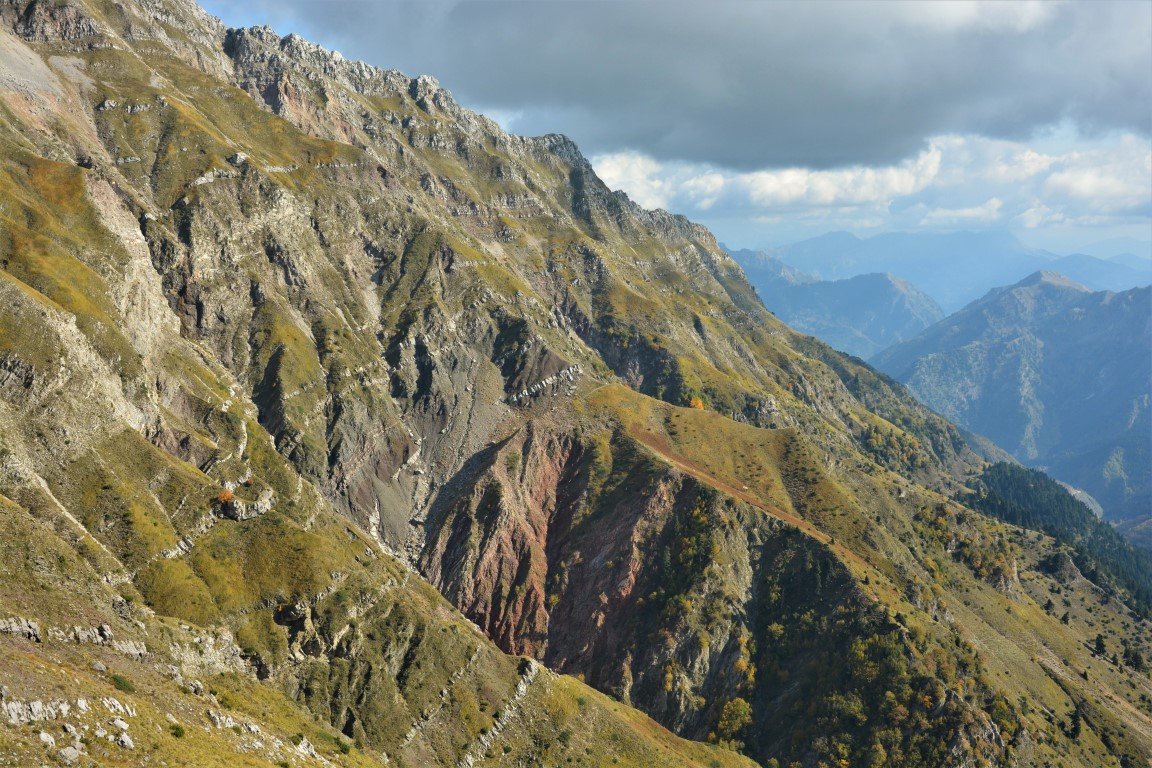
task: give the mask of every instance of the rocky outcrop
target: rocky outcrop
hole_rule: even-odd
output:
[[[440,494],[429,515],[429,536],[420,563],[421,570],[451,600],[509,652],[542,656],[548,635],[547,579],[550,559],[559,532],[573,517],[582,503],[588,480],[587,449],[574,436],[550,434],[531,423],[521,432],[481,453],[455,478],[453,486]]]
[[[847,569],[827,548],[779,519],[700,483],[694,476],[667,465],[624,436],[555,434],[536,422],[489,450],[457,478],[448,503],[430,513],[428,541],[419,565],[436,586],[507,651],[535,656],[552,669],[577,676],[625,701],[638,704],[668,727],[701,740],[715,733],[728,701],[752,701],[746,747],[755,756],[778,752],[782,740],[797,739],[789,748],[804,753],[800,704],[858,695],[849,679],[830,686],[824,670],[840,665],[858,635],[895,632],[858,590]],[[953,742],[992,759],[1003,746],[984,740],[981,729],[996,728],[981,713],[968,713],[962,700],[926,703],[937,717],[954,722]],[[801,629],[811,620],[825,628],[818,652]],[[960,724],[969,717],[979,724],[970,730]]]
[[[480,757],[484,756],[501,735],[510,722],[521,715],[521,704],[540,670],[540,666],[532,660],[526,660],[521,668],[521,676],[511,696],[496,718],[491,729],[481,734],[474,744],[468,746],[461,758],[457,763],[457,768],[471,768]]]
[[[14,635],[22,637],[38,642],[42,641],[41,629],[38,623],[22,617],[11,617],[0,619],[0,633]]]
[[[4,715],[10,725],[19,725],[67,717],[72,710],[74,705],[68,701],[56,700],[45,701],[39,700],[26,701],[4,697],[0,705],[3,709]]]
[[[70,42],[93,38],[103,38],[109,31],[81,6],[73,5],[60,5],[44,2],[30,2],[13,24],[13,31],[19,36],[28,40],[38,42]]]

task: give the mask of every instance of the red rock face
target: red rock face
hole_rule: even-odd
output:
[[[630,490],[602,516],[600,524],[588,530],[569,532],[565,547],[557,552],[553,592],[557,596],[551,618],[556,631],[551,633],[545,657],[550,665],[582,674],[604,688],[625,695],[632,676],[632,652],[645,594],[643,586],[658,551],[659,539],[676,507],[685,504],[693,495],[692,482],[670,468],[665,473],[649,478],[647,483]]]
[[[550,432],[533,422],[503,443],[490,448],[473,467],[461,474],[460,484],[442,496],[454,500],[429,514],[429,536],[420,564],[423,574],[506,651],[538,658],[555,670],[583,676],[590,684],[628,700],[634,685],[646,687],[646,709],[660,719],[700,730],[711,717],[689,693],[707,678],[710,694],[731,693],[740,684],[733,670],[742,630],[729,621],[718,631],[716,642],[701,640],[698,630],[687,627],[684,614],[666,608],[669,602],[690,591],[707,599],[712,587],[703,580],[703,564],[684,562],[685,537],[701,535],[692,545],[711,558],[713,531],[686,529],[686,520],[713,520],[718,496],[687,475],[642,453],[633,443],[613,447],[610,459],[601,447],[566,433]],[[669,664],[687,668],[696,682],[675,691],[665,690],[664,676]],[[741,541],[743,572],[726,579],[738,591],[746,591],[748,547]]]
[[[453,502],[433,507],[420,567],[430,580],[507,652],[530,656],[639,707],[665,725],[698,740],[715,731],[725,704],[738,698],[756,703],[747,747],[754,756],[771,754],[802,722],[808,702],[819,696],[826,669],[847,652],[857,638],[887,633],[887,618],[864,597],[850,572],[825,544],[761,510],[706,485],[622,435],[580,435],[531,422],[502,443],[489,447],[441,496]],[[988,724],[983,714],[951,705],[946,718],[959,723],[969,716],[975,727],[957,728],[955,737],[996,750],[995,741],[972,733]],[[815,647],[805,628],[810,620],[828,629]]]
[[[500,646],[509,652],[540,657],[547,645],[549,622],[546,590],[550,553],[556,551],[555,539],[570,520],[586,489],[586,478],[581,479],[583,448],[570,436],[538,433],[531,425],[518,434],[480,454],[460,477],[461,485],[467,484],[466,493],[442,495],[453,499],[447,509],[435,505],[428,519],[435,528],[420,562],[421,570]]]

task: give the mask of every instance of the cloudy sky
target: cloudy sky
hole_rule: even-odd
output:
[[[726,243],[743,248],[779,244],[842,228],[863,235],[895,230],[1009,229],[1028,242],[1065,253],[1091,241],[1120,236],[1152,240],[1152,1],[1105,2],[810,2],[638,0],[246,0],[207,0],[206,7],[232,26],[268,23],[281,33],[297,32],[342,54],[412,74],[431,73],[460,100],[520,134],[563,132],[574,138],[605,180],[647,206],[666,208],[708,224]]]

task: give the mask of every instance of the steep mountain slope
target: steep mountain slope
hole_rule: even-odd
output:
[[[1026,463],[1046,468],[1057,478],[1088,491],[1103,507],[1108,520],[1146,519],[1152,506],[1149,405],[1152,370],[1148,352],[1152,345],[1152,289],[1095,293],[1055,273],[1040,272],[1010,287],[994,291],[916,337],[879,354],[874,364],[907,384],[927,404],[961,424],[992,439]]]
[[[835,348],[865,359],[885,348],[908,338],[943,318],[943,312],[934,300],[905,281],[887,274],[864,274],[843,280],[823,281],[803,273],[764,253],[748,251],[730,252],[741,266],[767,308],[794,329],[816,336]]]
[[[947,312],[954,312],[993,288],[1014,283],[1038,270],[1046,269],[1060,272],[1095,290],[1124,290],[1152,283],[1152,270],[1146,265],[1142,268],[1081,254],[1062,257],[1046,251],[1026,246],[1007,232],[889,233],[861,239],[844,232],[837,232],[771,250],[769,254],[796,268],[828,280],[849,278],[868,273],[890,273],[913,284],[933,298]]]
[[[985,465],[958,430],[864,365],[786,327],[762,307],[740,270],[705,229],[610,192],[568,139],[515,137],[460,107],[433,80],[377,70],[267,29],[229,30],[181,0],[8,2],[0,5],[5,57],[0,124],[0,414],[6,565],[3,596],[6,685],[0,755],[17,764],[58,755],[38,734],[69,740],[61,725],[88,726],[86,752],[106,765],[142,763],[143,749],[234,764],[288,761],[338,764],[749,764],[729,751],[683,741],[625,705],[636,706],[681,736],[723,743],[770,765],[1115,765],[1152,755],[1148,675],[1094,654],[1093,636],[1149,654],[1148,622],[1125,607],[1125,593],[1048,565],[1061,551],[1053,540],[983,517],[953,500]],[[135,710],[133,750],[96,735],[116,707],[101,702],[101,723],[71,715],[78,695],[107,698],[119,684]],[[1052,594],[1066,602],[1064,621],[1042,606]],[[28,703],[68,697],[71,710]]]
[[[347,182],[340,157],[352,149],[310,138],[260,111],[242,92],[207,78],[172,55],[197,27],[225,35],[191,7],[180,8],[180,35],[170,39],[162,26],[165,18],[135,7],[32,5],[5,9],[5,21],[29,38],[86,56],[56,63],[76,80],[68,86],[29,47],[4,32],[4,48],[25,66],[5,82],[0,400],[5,565],[3,603],[5,762],[75,758],[77,749],[103,764],[136,764],[150,755],[199,764],[458,764],[562,762],[576,755],[595,764],[745,765],[746,761],[711,747],[691,745],[573,681],[503,655],[431,589],[331,507],[316,488],[278,453],[265,423],[298,435],[303,446],[281,443],[281,452],[296,456],[301,468],[312,467],[310,435],[290,431],[310,418],[320,342],[336,349],[321,323],[302,324],[283,295],[296,269],[329,278],[331,261],[289,262],[291,254],[274,257],[276,221],[288,242],[307,232],[311,203],[297,210],[287,198],[296,180],[282,186],[250,178],[247,203],[259,202],[236,218],[263,229],[265,274],[282,276],[275,295],[263,295],[256,280],[242,282],[244,304],[253,324],[237,337],[222,334],[219,357],[197,328],[210,308],[213,320],[235,317],[194,283],[214,269],[187,252],[196,222],[172,214],[196,206],[186,197],[221,179],[240,185],[240,170],[247,165],[213,120],[233,121],[226,125],[251,153],[296,153],[317,160],[299,183],[315,183],[317,202]],[[333,387],[352,387],[365,370],[332,369]],[[390,405],[387,381],[357,403]],[[260,366],[243,384],[220,361],[236,362],[238,371]],[[84,70],[110,73],[98,92]],[[328,295],[318,284],[302,303],[323,302]],[[237,270],[218,275],[221,284],[238,287]],[[120,714],[130,736],[106,725]],[[95,658],[115,676],[88,670]],[[369,270],[359,290],[375,291]],[[316,310],[320,316],[340,309],[333,302]],[[195,106],[186,94],[211,92]],[[333,174],[323,186],[307,174]],[[364,171],[383,188],[375,165]],[[190,90],[175,87],[162,66]],[[373,259],[361,244],[361,267]],[[320,466],[327,468],[327,448],[320,450]]]

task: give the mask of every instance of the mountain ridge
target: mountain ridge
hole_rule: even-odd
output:
[[[135,709],[128,732],[168,756],[224,748],[253,765],[279,760],[321,764],[506,765],[564,761],[746,765],[727,746],[764,761],[917,765],[1119,761],[1150,752],[1152,725],[1137,702],[1147,678],[1091,653],[1090,630],[1145,648],[1147,622],[1127,616],[1123,592],[1046,566],[1060,543],[980,515],[953,499],[985,464],[959,431],[879,374],[774,320],[709,232],[682,218],[641,209],[605,187],[568,139],[520,139],[461,109],[431,79],[390,76],[265,30],[227,31],[185,2],[89,3],[5,3],[0,18],[59,81],[60,93],[3,92],[3,189],[0,326],[5,525],[25,531],[4,575],[3,611],[47,627],[107,623],[114,638],[144,643],[145,656],[93,642],[35,641],[26,621],[5,621],[5,702],[122,695]],[[6,754],[40,756],[71,727],[103,725],[54,707],[52,716],[3,731]],[[80,743],[96,760],[131,765],[140,753],[100,736]],[[36,562],[54,563],[90,602],[53,587]],[[1083,708],[1085,725],[1075,739],[1049,720]],[[1069,601],[1065,622],[1042,606],[1057,589]],[[640,707],[670,729],[711,746],[678,739],[625,705]],[[114,672],[92,675],[93,658]]]
[[[1152,283],[1152,264],[1139,266],[1083,254],[1060,255],[1026,245],[1007,231],[960,231],[947,233],[894,232],[861,238],[846,232],[837,232],[769,250],[770,254],[799,269],[813,273],[824,279],[841,279],[872,272],[890,272],[908,281],[930,295],[949,313],[957,311],[995,286],[1012,284],[1038,269],[1051,269],[1064,273],[1096,290],[1122,290]]]
[[[1094,292],[1058,273],[1039,271],[1011,286],[996,289],[915,338],[878,354],[873,362],[910,386],[929,404],[1010,450],[1023,462],[1048,466],[1055,476],[1087,491],[1103,505],[1110,520],[1144,519],[1148,507],[1146,457],[1148,378],[1152,373],[1141,361],[1143,351],[1152,340],[1148,322],[1148,287],[1121,292]],[[1005,383],[1000,401],[987,371],[993,369]],[[958,374],[950,379],[946,369]]]
[[[886,347],[910,337],[943,317],[943,312],[935,301],[906,281],[887,273],[868,273],[838,280],[825,281],[789,266],[769,254],[746,251],[729,251],[743,268],[762,302],[778,316],[796,330],[817,336],[835,348],[865,359]]]

